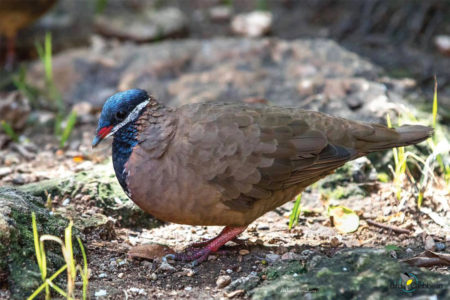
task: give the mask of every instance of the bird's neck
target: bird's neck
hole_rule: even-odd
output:
[[[124,168],[125,163],[127,162],[132,152],[133,147],[138,144],[137,135],[137,128],[134,122],[130,122],[115,133],[113,142],[112,147],[112,152],[113,166],[118,180],[120,184],[126,193],[128,193],[128,187],[127,189],[126,179],[127,175]]]
[[[138,144],[138,131],[143,129],[148,123],[148,117],[157,112],[164,109],[164,107],[151,97],[149,104],[141,110],[137,119],[125,125],[114,134],[114,138],[112,146],[112,153],[113,165],[118,181],[126,193],[129,194],[129,193],[126,181],[128,175],[125,171],[125,165],[128,160],[129,159],[134,147]]]

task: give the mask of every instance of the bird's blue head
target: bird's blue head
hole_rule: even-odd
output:
[[[102,140],[115,134],[122,127],[136,120],[142,110],[149,103],[150,99],[146,91],[139,89],[132,89],[117,93],[108,98],[103,106],[101,114],[96,131],[96,135],[93,140],[92,145],[94,147],[98,145]]]

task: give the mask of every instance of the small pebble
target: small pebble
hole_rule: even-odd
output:
[[[222,275],[224,276],[219,276],[216,281],[216,284],[217,288],[221,289],[227,286],[231,283],[231,277],[227,275]]]
[[[97,291],[96,291],[94,295],[96,296],[94,297],[99,297],[106,296],[107,294],[106,290],[102,289]]]
[[[221,6],[216,6],[209,9],[209,14],[211,19],[215,21],[225,21],[230,19],[231,15],[231,8],[225,5],[219,5]]]
[[[189,291],[193,290],[192,289],[192,287],[188,286],[187,287],[186,286],[184,290]]]
[[[266,257],[265,257],[268,262],[272,263],[280,259],[280,255],[276,254],[267,254]]]
[[[98,275],[99,278],[103,278],[107,277],[107,274],[106,273],[102,273]]]
[[[308,256],[314,253],[314,251],[306,249],[305,251],[304,249],[301,253],[302,256]]]
[[[121,278],[125,275],[123,273],[119,273],[118,276],[118,278]]]
[[[63,203],[62,201],[62,206],[67,206],[70,202],[70,198],[65,198],[67,199],[64,199]]]
[[[250,252],[250,251],[246,249],[243,249],[239,250],[239,255],[244,256],[249,254]]]
[[[158,274],[153,273],[149,276],[151,280],[156,280],[158,278],[157,275]]]
[[[281,257],[281,260],[285,261],[294,260],[299,260],[304,257],[302,257],[302,256],[292,252],[286,252],[288,253],[284,253]]]
[[[167,262],[165,261],[163,261],[159,267],[159,270],[168,271],[174,271],[175,269],[174,267]]]
[[[396,252],[392,250],[391,252],[390,250],[390,256],[395,259],[397,259],[397,253]]]
[[[119,266],[121,266],[127,263],[127,261],[125,258],[124,260],[120,260],[118,263]]]
[[[436,242],[435,245],[436,251],[442,251],[446,249],[446,247],[445,243],[440,242]]]
[[[0,169],[0,177],[6,176],[7,175],[11,173],[12,171],[12,169],[8,167],[3,167],[1,168]]]
[[[195,274],[194,270],[186,268],[183,268],[183,272],[184,272],[186,276],[191,277],[194,275],[195,275]]]
[[[241,14],[234,17],[231,23],[231,27],[233,32],[237,34],[249,37],[259,37],[269,32],[271,28],[272,24],[272,14],[269,12],[256,11],[246,14]]]
[[[132,293],[140,295],[147,295],[147,292],[143,289],[141,289],[133,287],[131,288],[129,288],[128,291],[130,291]]]
[[[230,269],[228,269],[225,271],[229,274],[233,273],[234,272]]]
[[[25,179],[22,177],[24,176],[18,175],[14,177],[12,181],[12,183],[17,185],[21,185],[25,183]]]
[[[435,248],[435,242],[431,236],[427,236],[425,240],[425,249],[428,250],[434,250]]]

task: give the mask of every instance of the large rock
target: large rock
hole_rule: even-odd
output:
[[[380,75],[381,70],[362,58],[344,49],[331,40],[318,39],[286,41],[275,39],[215,39],[202,41],[196,40],[171,41],[150,45],[133,45],[129,44],[113,47],[108,46],[68,51],[54,57],[55,80],[67,102],[90,101],[97,109],[101,107],[106,97],[118,90],[133,88],[143,88],[148,90],[162,102],[175,106],[190,102],[209,101],[224,101],[269,102],[276,105],[295,106],[318,110],[356,119],[369,120],[377,120],[389,109],[400,107],[402,94],[405,88],[400,82],[390,82],[386,84],[375,81]],[[36,64],[28,75],[34,84],[43,85],[43,70],[41,64]]]
[[[268,268],[266,272],[267,280],[257,288],[251,291],[252,299],[352,299],[356,298],[373,299],[410,299],[410,296],[428,296],[420,299],[446,299],[450,297],[450,289],[448,283],[448,275],[428,271],[401,263],[391,257],[388,251],[380,249],[359,248],[361,249],[346,249],[339,252],[330,258],[319,255],[309,258],[303,263],[299,261],[283,262]],[[415,291],[411,292],[402,291],[401,276],[405,273],[414,274],[418,282],[413,283],[417,286]]]
[[[10,188],[0,188],[0,286],[7,284],[13,298],[16,299],[24,299],[30,295],[42,282],[38,266],[36,262],[31,217],[33,211],[36,215],[39,233],[51,234],[59,237],[63,237],[65,228],[69,222],[61,216],[51,215],[44,207],[44,202],[41,198]],[[46,249],[49,274],[51,274],[64,264],[59,246],[54,243],[46,243]]]

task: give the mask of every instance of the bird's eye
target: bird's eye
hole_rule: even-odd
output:
[[[127,114],[123,111],[118,111],[115,115],[116,120],[119,121],[123,121],[125,119],[126,115]]]

